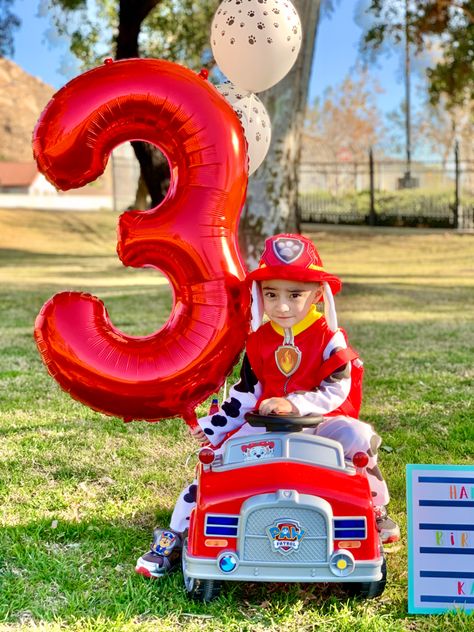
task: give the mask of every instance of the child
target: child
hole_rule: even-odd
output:
[[[389,500],[388,489],[377,465],[377,451],[382,441],[369,424],[358,420],[361,395],[362,365],[357,355],[348,345],[344,331],[338,328],[333,296],[341,287],[341,280],[325,271],[317,251],[311,241],[299,235],[283,234],[267,239],[258,269],[250,273],[248,278],[252,283],[252,332],[248,339],[239,380],[217,413],[199,419],[199,429],[192,434],[202,443],[210,441],[218,453],[223,451],[222,443],[230,431],[239,436],[255,434],[260,431],[245,423],[244,414],[257,408],[261,414],[277,413],[320,414],[326,419],[310,432],[336,440],[342,444],[347,459],[360,450],[369,454],[367,474],[372,493],[381,540],[385,543],[397,541],[400,536],[399,527],[388,517],[385,507]],[[169,529],[155,529],[151,550],[138,559],[136,571],[148,577],[160,577],[174,568],[179,561],[182,544],[182,534],[187,528],[191,512],[195,504],[197,485],[195,480],[180,496],[176,504]],[[316,311],[316,303],[324,301],[325,316]],[[263,312],[270,321],[262,325]]]

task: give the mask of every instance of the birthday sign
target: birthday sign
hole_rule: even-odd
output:
[[[411,613],[441,613],[451,609],[460,609],[468,612],[474,608],[474,466],[426,465],[407,465],[407,484],[409,597],[407,610]]]

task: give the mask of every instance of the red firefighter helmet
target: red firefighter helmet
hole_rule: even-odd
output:
[[[273,279],[285,279],[303,282],[327,282],[334,296],[341,288],[343,283],[338,277],[329,273],[325,270],[321,259],[314,244],[308,239],[300,235],[286,234],[280,234],[266,239],[264,250],[257,269],[249,273],[248,277],[249,281],[257,281]]]

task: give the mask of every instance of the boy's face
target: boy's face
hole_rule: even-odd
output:
[[[312,304],[321,299],[322,291],[320,283],[308,283],[278,279],[261,282],[261,286],[265,312],[272,321],[284,328],[291,328],[305,318],[311,308]]]

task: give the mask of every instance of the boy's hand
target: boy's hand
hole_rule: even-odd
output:
[[[191,434],[201,445],[205,445],[210,443],[209,439],[207,436],[199,426],[194,427],[196,428],[190,429],[192,428],[189,429]]]
[[[289,413],[298,414],[298,410],[288,399],[279,397],[273,397],[262,401],[259,408],[259,413],[265,415],[273,413],[274,414],[287,414]]]

